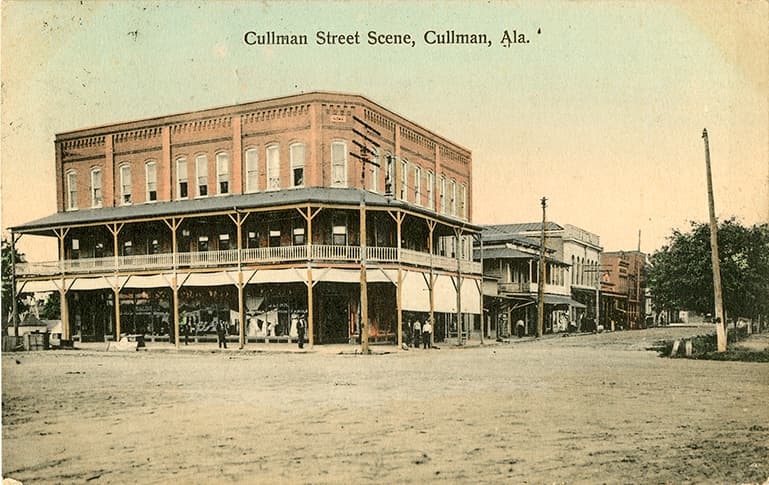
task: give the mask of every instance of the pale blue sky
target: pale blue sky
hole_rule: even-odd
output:
[[[539,220],[541,196],[550,198],[549,218],[598,233],[606,250],[635,249],[638,229],[642,229],[642,250],[658,249],[673,226],[685,228],[689,219],[707,220],[702,128],[710,130],[717,212],[722,217],[737,216],[749,224],[769,219],[769,105],[767,101],[769,8],[766,2],[710,3],[706,10],[693,2],[291,2],[37,2],[2,2],[2,229],[55,212],[54,133],[92,126],[318,90],[358,93],[472,150],[474,167],[474,223],[497,223]],[[318,30],[346,33],[374,31],[413,34],[416,47],[316,46],[313,37]],[[427,46],[421,36],[429,30],[489,34],[493,47]],[[309,46],[250,47],[241,41],[247,30],[307,34]],[[55,258],[54,246],[26,236],[20,248],[36,259]],[[498,44],[505,29],[526,33],[531,43],[505,48]]]

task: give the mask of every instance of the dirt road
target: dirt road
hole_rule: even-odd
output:
[[[318,349],[309,353],[200,352],[126,352],[58,351],[2,355],[3,475],[26,483],[220,483],[761,483],[769,477],[769,364],[661,359],[645,349],[663,336],[700,332],[695,329],[655,329],[522,342],[465,349],[417,350],[368,356],[336,354]]]

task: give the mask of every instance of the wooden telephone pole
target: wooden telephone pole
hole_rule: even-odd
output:
[[[380,132],[354,115],[353,120],[365,128],[366,133],[353,129],[354,133],[363,139],[363,143],[352,140],[360,149],[360,155],[350,152],[353,157],[358,158],[361,162],[360,209],[360,313],[361,353],[369,353],[369,335],[367,281],[367,273],[366,260],[367,256],[366,239],[366,233],[365,176],[368,164],[379,167],[378,163],[371,160],[370,155],[373,151],[367,146],[372,145],[379,148],[379,144],[368,136],[371,133],[381,136]]]
[[[545,245],[546,237],[545,233],[546,219],[546,209],[547,199],[543,196],[541,200],[542,212],[542,224],[540,242],[539,274],[538,279],[538,323],[536,335],[539,339],[543,334],[544,328],[544,293],[546,272],[545,267]]]
[[[716,323],[717,341],[718,352],[725,352],[727,343],[726,327],[724,318],[719,259],[717,237],[717,224],[715,215],[709,146],[707,129],[703,129],[702,137],[704,140],[706,164],[707,185],[709,208],[709,212],[711,239],[711,256],[712,262],[715,308],[714,318]]]

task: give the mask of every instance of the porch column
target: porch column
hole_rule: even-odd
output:
[[[12,300],[12,320],[14,328],[14,336],[18,338],[18,316],[16,283],[15,256],[15,250],[16,236],[12,230],[11,233],[11,266]]]
[[[430,261],[429,284],[428,288],[429,292],[430,316],[430,321],[434,331],[431,334],[432,343],[434,343],[435,330],[437,326],[434,315],[435,304],[434,297],[434,288],[435,278],[433,257],[434,255],[433,241],[434,231],[436,225],[436,221],[428,221],[429,237],[428,242],[428,246],[430,257]]]
[[[403,340],[402,333],[402,270],[399,264],[398,271],[398,281],[396,289],[397,320],[397,341],[398,349],[402,349]]]
[[[306,222],[307,233],[305,238],[306,246],[307,268],[307,334],[309,347],[312,348],[314,344],[314,322],[313,299],[313,292],[314,284],[312,276],[312,270],[311,261],[313,256],[312,249],[312,221],[320,213],[321,207],[314,210],[308,205],[303,209],[297,208],[298,212],[302,215]]]
[[[313,290],[314,284],[312,274],[312,268],[308,266],[307,271],[307,295],[308,311],[307,315],[308,329],[308,344],[311,349],[314,344],[314,322],[313,299]]]
[[[116,286],[113,286],[115,321],[115,329],[116,333],[115,340],[116,342],[120,340],[121,328],[120,303],[119,297],[120,291],[120,287],[119,282],[116,282]]]
[[[171,285],[172,287],[173,309],[174,335],[175,342],[175,346],[178,351],[179,348],[179,338],[180,334],[179,321],[179,309],[178,286],[178,278],[175,272],[172,277]]]
[[[461,265],[461,229],[455,229],[456,245],[457,274],[456,287],[457,296],[456,294],[457,312],[457,344],[461,346],[463,342],[462,336],[463,326],[461,307],[461,288],[462,284]],[[468,333],[468,340],[469,338],[469,331]]]
[[[62,339],[67,340],[71,339],[71,333],[66,295],[67,291],[66,287],[65,272],[65,266],[64,262],[65,256],[65,246],[64,241],[69,229],[60,228],[54,230],[59,240],[59,256],[61,275],[60,298],[62,330]]]

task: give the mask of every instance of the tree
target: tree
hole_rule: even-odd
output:
[[[668,239],[669,243],[652,255],[649,271],[649,285],[658,308],[665,310],[684,309],[713,314],[714,310],[714,298],[709,224],[691,222],[691,230],[685,233],[675,229]],[[769,313],[769,225],[765,224],[746,227],[733,218],[720,223],[718,227],[718,240],[724,309],[729,317],[743,316],[752,318]]]
[[[1,269],[2,271],[2,319],[4,325],[7,322],[11,323],[13,289],[12,288],[12,264],[11,241],[3,236],[1,249],[2,255]],[[17,295],[17,308],[18,314],[26,310],[27,306],[23,301],[21,295]],[[24,262],[26,257],[15,248],[13,255],[16,263]]]

